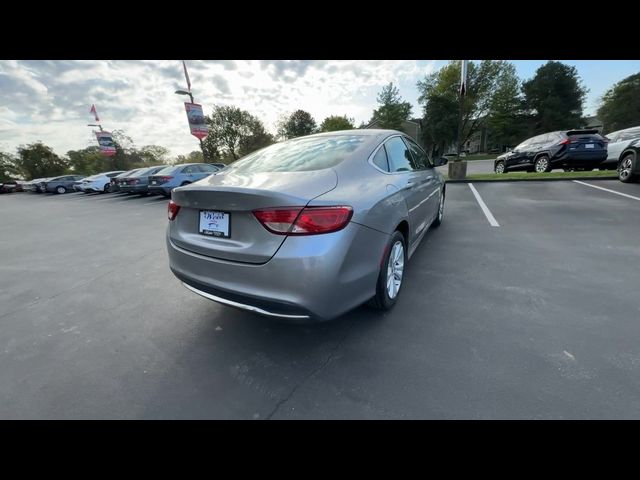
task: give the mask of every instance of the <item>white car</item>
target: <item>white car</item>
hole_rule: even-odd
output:
[[[125,172],[123,171],[111,171],[90,176],[84,179],[76,188],[86,193],[97,192],[108,193],[111,189],[111,178]]]
[[[607,159],[600,165],[604,168],[616,169],[622,153],[631,143],[631,142],[640,138],[640,127],[634,127],[613,132],[606,135],[609,140],[607,147]]]

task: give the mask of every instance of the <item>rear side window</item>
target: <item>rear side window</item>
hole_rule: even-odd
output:
[[[414,142],[409,139],[405,139],[406,142],[412,154],[415,161],[419,168],[432,168],[433,166],[430,161],[426,153]]]
[[[390,172],[414,171],[418,169],[415,164],[408,147],[400,137],[394,137],[386,142],[385,145],[387,152],[389,162]]]
[[[237,173],[287,172],[319,170],[334,167],[350,156],[364,144],[365,137],[360,135],[332,135],[330,136],[320,136],[304,137],[275,144],[257,151],[227,166],[225,170]]]
[[[195,173],[197,172],[197,168],[195,166],[191,165],[184,167],[181,173],[190,174]]]
[[[377,167],[386,172],[389,172],[389,164],[384,144],[378,150],[374,156],[372,161]]]
[[[208,164],[199,164],[197,166],[200,171],[200,172],[207,173],[212,173],[218,171],[219,169],[212,165]]]

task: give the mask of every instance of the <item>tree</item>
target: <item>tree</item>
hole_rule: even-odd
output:
[[[582,86],[576,68],[556,61],[550,61],[537,69],[535,76],[530,80],[524,83],[522,89],[524,93],[526,105],[535,120],[535,134],[558,130],[576,128],[582,124],[583,103],[588,90]]]
[[[601,105],[597,112],[598,116],[603,123],[606,133],[635,126],[640,125],[640,73],[637,73],[624,79],[617,83],[604,94]]]
[[[290,115],[283,118],[278,125],[278,136],[285,139],[289,139],[312,134],[316,129],[316,123],[311,114],[303,110],[297,110]]]
[[[417,84],[420,95],[418,100],[424,109],[424,122],[423,137],[426,144],[439,151],[446,145],[457,142],[458,128],[458,119],[460,107],[459,96],[461,69],[460,61],[452,61],[439,70],[429,75]],[[507,61],[483,60],[478,64],[469,61],[468,68],[467,87],[462,106],[462,128],[461,143],[464,144],[473,134],[477,132],[490,117],[494,109],[502,105],[506,109],[510,108],[512,99],[507,98],[515,76],[515,68]]]
[[[266,131],[264,126],[260,120],[253,116],[249,121],[249,123],[251,134],[240,139],[239,148],[240,156],[244,156],[270,145],[274,143],[275,141],[274,137]]]
[[[35,142],[25,146],[18,147],[18,155],[14,163],[17,168],[25,177],[29,179],[58,176],[64,174],[69,166],[68,162],[54,153],[52,149],[41,142]]]
[[[206,118],[209,128],[209,134],[203,143],[204,149],[207,153],[208,159],[211,162],[215,158],[227,163],[234,161],[257,148],[261,148],[273,142],[271,136],[265,131],[264,126],[260,120],[246,111],[234,106],[215,105],[211,115]]]
[[[319,132],[325,132],[355,129],[354,122],[353,118],[348,118],[346,115],[342,116],[337,116],[333,115],[335,116],[330,116],[324,119],[319,128]]]
[[[379,121],[379,127],[385,129],[390,129],[401,130],[403,121],[408,120],[411,114],[412,108],[410,102],[403,102],[400,96],[398,88],[394,87],[393,83],[388,83],[378,95],[377,100],[380,105],[378,109],[374,110],[371,122],[375,121]]]
[[[529,126],[528,118],[524,112],[524,103],[521,94],[521,86],[513,64],[506,64],[498,76],[496,88],[490,101],[490,111],[487,124],[493,144],[499,145],[501,147],[505,145],[515,145],[521,142],[523,138],[527,136],[527,130]]]
[[[98,146],[91,146],[81,150],[69,150],[66,155],[69,166],[75,173],[90,175],[104,171],[111,166],[111,160],[102,155]]]
[[[14,179],[12,178],[17,177],[21,174],[20,173],[16,166],[15,162],[15,158],[11,155],[7,153],[0,151],[0,182],[3,182]]]
[[[148,145],[143,147],[139,150],[139,154],[145,164],[150,165],[157,165],[167,163],[167,160],[170,153],[168,149],[164,147],[156,145]]]
[[[186,158],[189,164],[190,163],[203,163],[204,159],[202,151],[193,151],[188,154]]]

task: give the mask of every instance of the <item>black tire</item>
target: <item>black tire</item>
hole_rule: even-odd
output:
[[[380,269],[378,280],[376,286],[376,295],[368,301],[368,305],[379,310],[389,310],[395,305],[402,288],[402,279],[396,294],[392,299],[389,295],[387,287],[387,276],[390,258],[395,245],[399,242],[402,246],[403,257],[403,265],[406,266],[407,257],[406,248],[406,241],[403,235],[399,231],[395,231],[391,237],[387,246],[385,256]]]
[[[192,182],[187,181],[183,181],[185,182],[182,182],[180,186],[183,186],[188,185]]]
[[[541,155],[535,159],[534,164],[534,171],[537,173],[549,172],[551,171],[551,167],[549,159],[550,158],[546,155]],[[547,165],[545,166],[543,168],[543,165]]]
[[[497,174],[507,174],[505,162],[504,161],[500,161],[498,162],[497,162],[494,168],[494,172]],[[498,171],[500,170],[499,166],[501,166],[502,171]]]
[[[112,184],[108,183],[104,186],[103,192],[104,190],[104,193],[110,193],[111,191],[111,185]]]
[[[633,183],[637,180],[637,176],[633,173],[632,173],[636,165],[636,160],[635,155],[632,151],[623,157],[620,161],[617,170],[619,180],[624,183]]]
[[[442,222],[444,213],[445,194],[445,190],[443,189],[441,194],[440,197],[438,209],[438,213],[431,225],[432,227],[436,228],[440,226]]]
[[[61,194],[62,194],[66,193],[67,189],[63,186],[61,185],[57,187],[56,188],[56,193]]]

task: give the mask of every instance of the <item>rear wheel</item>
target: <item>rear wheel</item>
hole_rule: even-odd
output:
[[[393,307],[396,302],[402,286],[404,267],[406,260],[406,252],[404,236],[397,230],[392,236],[386,250],[386,254],[381,266],[378,281],[376,287],[376,295],[369,301],[369,305],[377,309],[383,310],[387,310]]]
[[[438,209],[438,213],[435,219],[432,223],[432,227],[437,227],[441,225],[443,217],[444,211],[445,194],[444,190],[441,191]]]
[[[540,173],[549,172],[551,171],[549,159],[546,155],[542,155],[537,158],[536,159],[534,163],[534,169],[536,173]]]
[[[63,186],[59,186],[56,188],[56,192],[59,194],[63,194],[66,193],[66,188]]]
[[[618,167],[618,177],[621,182],[626,183],[631,183],[636,181],[636,176],[632,173],[634,164],[635,156],[632,152],[622,158]]]
[[[185,182],[182,182],[180,186],[183,186],[188,185],[192,182],[187,181],[183,181]]]
[[[495,165],[495,166],[494,170],[496,174],[501,174],[506,173],[505,164],[502,160]]]
[[[103,192],[104,190],[104,193],[108,193],[111,192],[111,185],[112,184],[108,183],[104,186]]]

